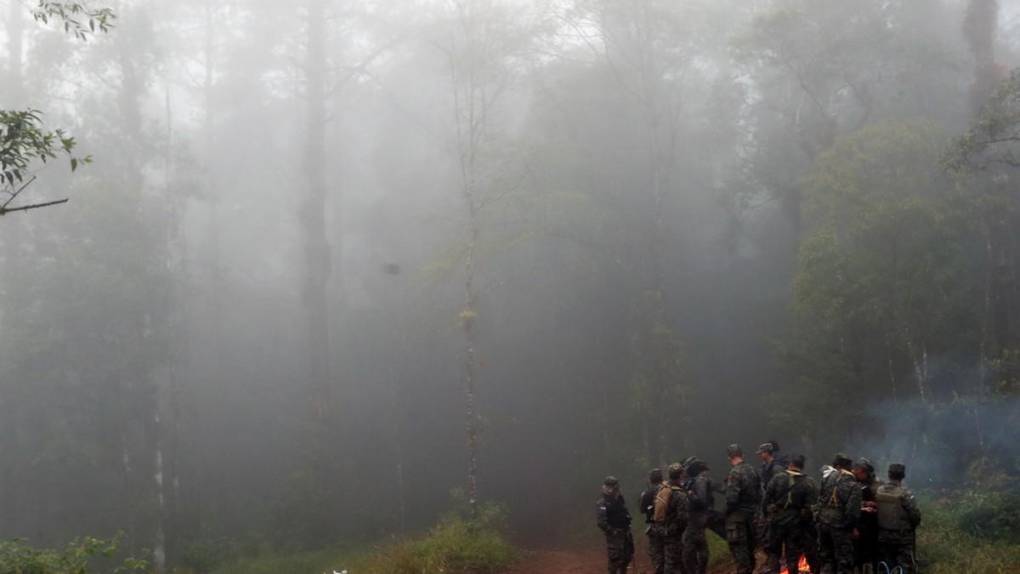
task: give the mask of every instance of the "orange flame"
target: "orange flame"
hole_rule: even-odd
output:
[[[798,566],[797,570],[797,574],[810,574],[811,571],[805,556],[801,556]],[[790,574],[789,569],[784,567],[779,574]]]

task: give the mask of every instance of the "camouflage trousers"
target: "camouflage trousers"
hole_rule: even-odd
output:
[[[891,572],[898,567],[902,574],[915,574],[917,571],[915,559],[915,545],[912,538],[908,540],[880,541],[880,548],[881,558],[889,568]],[[879,570],[884,573],[884,569]]]
[[[764,545],[767,558],[765,574],[779,574],[781,567],[781,560],[785,557],[786,564],[792,573],[796,570],[803,555],[812,572],[816,574],[820,571],[820,566],[817,551],[817,533],[813,525],[809,523],[798,522],[783,524],[772,522],[768,528],[768,537]]]
[[[665,540],[662,534],[650,529],[647,534],[648,544],[648,554],[653,570],[653,574],[664,574],[665,564]]]
[[[671,533],[664,536],[664,574],[686,574],[684,565],[683,554],[683,532]]]
[[[687,574],[706,574],[709,556],[706,534],[707,516],[695,514],[690,516],[687,526],[682,537],[683,557]]]
[[[629,529],[610,529],[606,534],[606,539],[608,559],[608,570],[609,574],[625,574],[629,565],[633,561],[634,549],[633,537]]]
[[[736,574],[752,574],[755,569],[755,551],[756,543],[754,519],[753,515],[737,511],[726,516],[726,538],[736,566]]]
[[[854,566],[854,549],[851,529],[841,528],[820,524],[818,528],[818,548],[821,570],[821,574],[852,574]]]

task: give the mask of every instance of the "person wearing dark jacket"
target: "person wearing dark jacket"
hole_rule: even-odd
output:
[[[688,524],[683,536],[683,553],[686,570],[686,574],[706,574],[709,558],[709,552],[706,536],[706,529],[711,515],[714,511],[714,487],[708,472],[708,467],[701,459],[693,458],[687,461],[685,466],[687,478],[685,485],[688,497]]]
[[[736,567],[736,574],[751,574],[755,569],[756,534],[754,524],[755,517],[759,514],[762,494],[759,475],[755,469],[745,461],[740,445],[732,444],[726,449],[731,466],[725,487],[726,507],[726,516],[725,520],[727,539]]]
[[[814,480],[803,473],[805,458],[800,455],[795,455],[790,458],[786,470],[774,476],[767,486],[764,500],[769,536],[765,543],[767,557],[766,574],[778,574],[784,553],[786,563],[791,572],[795,572],[802,556],[806,558],[812,572],[820,572],[816,548],[816,540],[817,532],[814,525],[812,510],[818,499],[818,487]]]
[[[878,526],[878,508],[876,500],[876,495],[880,484],[875,475],[875,470],[871,461],[866,458],[859,458],[854,464],[852,471],[861,491],[861,513],[857,527],[858,533],[854,540],[854,557],[856,571],[860,574],[871,574],[876,572],[879,559]]]
[[[614,477],[610,476],[604,480],[602,488],[602,495],[597,502],[597,526],[602,530],[606,538],[608,559],[608,574],[625,574],[633,558],[634,546],[631,530],[631,517],[620,490],[619,481]]]
[[[664,540],[660,531],[654,527],[655,500],[659,492],[663,487],[663,474],[661,469],[656,468],[649,471],[649,485],[640,495],[641,511],[645,518],[649,557],[652,564],[654,574],[663,574],[665,565]]]
[[[852,574],[854,566],[854,550],[853,541],[861,511],[861,490],[850,469],[852,462],[850,458],[840,453],[835,456],[832,466],[823,468],[823,475],[815,516],[819,534],[819,555],[821,563],[821,574]]]

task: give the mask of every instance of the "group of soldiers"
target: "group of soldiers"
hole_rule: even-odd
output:
[[[753,574],[757,547],[762,547],[766,556],[764,574],[778,574],[784,561],[791,574],[797,574],[802,556],[813,574],[883,574],[887,571],[915,574],[915,533],[922,517],[911,492],[903,485],[906,470],[903,464],[890,464],[886,483],[878,481],[873,464],[866,457],[854,461],[840,452],[829,465],[823,467],[819,483],[805,473],[804,455],[781,456],[775,440],[763,444],[756,450],[762,464],[758,470],[746,461],[741,447],[735,443],[727,447],[730,469],[722,489],[714,485],[707,465],[695,456],[669,466],[665,476],[660,468],[649,471],[649,486],[640,495],[640,508],[645,520],[648,550],[655,574],[706,574],[709,555],[705,529],[710,529],[727,541],[739,574]],[[599,527],[606,535],[610,574],[626,574],[635,554],[630,515],[616,477],[606,477],[597,506]],[[725,510],[719,511],[714,502],[716,493],[725,496]]]

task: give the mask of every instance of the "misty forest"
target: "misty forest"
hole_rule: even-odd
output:
[[[784,456],[802,454],[816,483],[837,452],[872,461],[878,479],[899,462],[924,517],[916,532],[916,569],[935,574],[1020,572],[1020,58],[1020,0],[0,0],[0,539],[0,573],[355,574],[559,574],[606,572],[606,541],[595,520],[606,475],[616,476],[633,520],[633,573],[652,572],[637,494],[648,487],[648,470],[699,456],[720,492],[731,485],[727,445],[738,443],[757,472],[759,444],[775,440]],[[709,532],[709,573],[742,572],[725,540]]]

